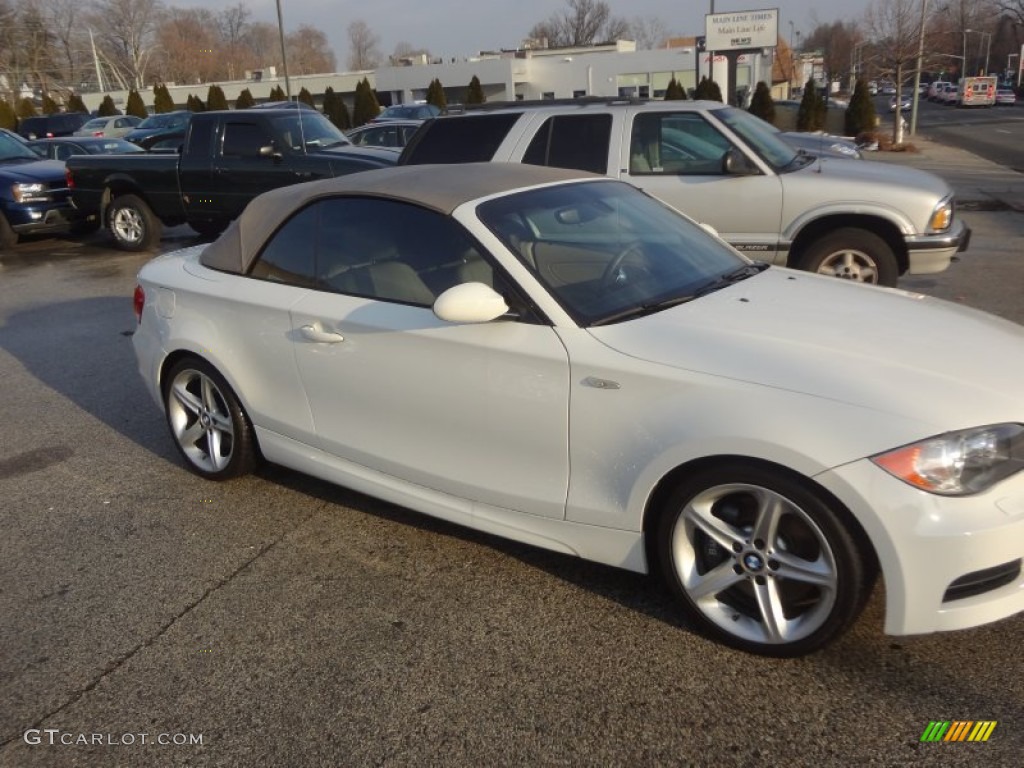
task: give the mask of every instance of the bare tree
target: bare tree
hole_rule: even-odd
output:
[[[122,79],[135,88],[142,88],[146,80],[146,72],[155,51],[157,26],[163,6],[160,0],[94,0],[92,18],[97,32],[101,37],[105,56],[118,71]]]
[[[309,25],[301,25],[297,31],[288,35],[286,39],[286,45],[288,52],[289,70],[297,75],[330,72],[335,71],[335,57],[329,46],[324,32]]]
[[[414,58],[422,56],[425,56],[428,61],[432,58],[429,49],[414,47],[412,44],[405,41],[398,42],[389,58],[390,63],[394,66],[399,66],[404,59]]]
[[[638,16],[629,21],[630,29],[627,37],[635,41],[638,50],[650,50],[662,47],[672,35],[668,30],[667,25],[661,18],[654,16],[642,17]]]
[[[226,68],[222,53],[214,15],[211,10],[172,8],[162,15],[155,39],[159,52],[159,57],[154,63],[154,69],[159,72],[160,80],[184,83],[202,83],[225,78]]]
[[[363,20],[355,20],[349,24],[347,31],[350,47],[348,66],[350,70],[362,70],[375,68],[380,62],[382,58],[379,48],[379,38]]]
[[[567,47],[584,46],[630,37],[630,23],[624,19],[612,17],[609,5],[602,0],[565,0],[567,8],[560,13],[555,13],[547,20],[536,24],[530,29],[529,37],[536,39],[547,39],[549,47]]]
[[[920,0],[873,0],[866,10],[865,21],[873,39],[877,41],[880,60],[884,67],[892,74],[896,89],[896,104],[902,103],[903,82],[907,74],[915,69],[918,53],[921,29],[920,10]],[[898,107],[894,114],[893,142],[897,145],[903,143],[903,117]]]

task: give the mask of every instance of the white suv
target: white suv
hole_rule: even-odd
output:
[[[819,157],[795,149],[780,138],[773,127],[745,111],[716,102],[672,101],[641,102],[576,100],[566,102],[510,103],[437,118],[424,124],[404,150],[398,164],[448,163],[489,161],[530,163],[588,171],[626,180],[691,217],[716,229],[725,240],[754,259],[864,282],[894,287],[901,273],[922,274],[945,270],[957,252],[966,248],[971,231],[954,215],[952,190],[946,182],[930,173],[869,161]]]

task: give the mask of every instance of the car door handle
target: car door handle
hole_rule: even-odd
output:
[[[344,337],[338,333],[326,331],[317,326],[311,325],[305,325],[300,328],[301,335],[307,340],[319,343],[336,343],[344,341]]]

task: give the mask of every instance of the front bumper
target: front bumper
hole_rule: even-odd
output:
[[[984,493],[966,497],[944,497],[920,491],[892,477],[866,459],[824,473],[815,479],[845,503],[867,532],[878,555],[885,583],[886,597],[885,632],[895,635],[918,634],[972,627],[1000,620],[1024,611],[1024,572],[1020,566],[1024,555],[1024,473],[1019,473]]]
[[[956,254],[968,249],[972,231],[961,219],[956,219],[949,232],[930,235],[918,235],[907,237],[906,242],[908,253],[908,265],[907,274],[915,275],[936,273],[946,270]]]
[[[19,234],[28,234],[66,231],[76,224],[85,220],[84,215],[66,203],[48,205],[34,205],[14,207],[9,209],[4,212],[13,231]]]

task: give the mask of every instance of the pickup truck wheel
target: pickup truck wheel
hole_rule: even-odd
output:
[[[120,248],[130,251],[151,250],[158,245],[161,235],[161,224],[147,204],[136,195],[126,194],[115,198],[109,207],[107,217],[108,227]]]
[[[212,221],[198,221],[190,222],[189,226],[199,234],[205,237],[216,237],[220,235],[228,225],[228,221],[224,220],[214,220]]]
[[[18,235],[13,230],[7,221],[4,215],[0,214],[0,251],[6,250],[14,247],[18,241]]]
[[[899,274],[898,264],[891,248],[881,237],[862,229],[854,228],[841,228],[812,243],[799,263],[799,268],[808,271],[855,281],[890,287],[896,287]]]

